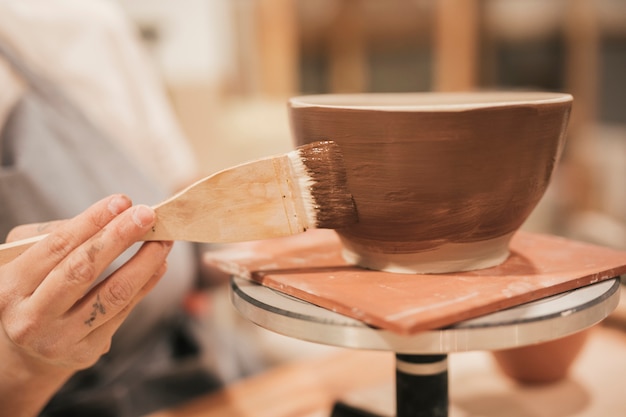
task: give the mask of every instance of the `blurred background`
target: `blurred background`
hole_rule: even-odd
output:
[[[183,129],[192,144],[203,173],[210,173],[243,161],[288,150],[291,144],[286,108],[286,98],[300,93],[453,91],[481,89],[535,89],[570,92],[575,98],[566,152],[553,184],[525,227],[626,249],[626,28],[626,2],[619,0],[384,0],[117,0],[135,25],[159,71]]]

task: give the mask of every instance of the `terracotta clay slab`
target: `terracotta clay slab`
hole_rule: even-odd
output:
[[[341,256],[341,244],[335,233],[327,230],[313,230],[298,236],[228,246],[205,255],[206,264],[227,273],[251,279],[284,293],[365,322],[370,325],[402,334],[408,334],[444,327],[458,322],[586,285],[626,273],[626,252],[619,251],[557,237],[520,231],[512,238],[510,258],[502,264],[496,267],[476,271],[430,275],[411,275],[367,270],[347,264]]]

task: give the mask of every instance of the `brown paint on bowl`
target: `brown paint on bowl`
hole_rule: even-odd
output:
[[[508,244],[513,233],[521,226],[544,194],[563,148],[572,97],[566,94],[531,92],[491,92],[487,93],[421,93],[322,95],[296,97],[289,100],[289,115],[294,141],[298,145],[324,139],[334,140],[342,150],[348,172],[348,184],[357,205],[360,223],[338,231],[344,245],[346,260],[367,268],[406,273],[435,273],[486,268],[503,262],[508,256]]]

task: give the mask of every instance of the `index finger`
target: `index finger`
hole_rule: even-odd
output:
[[[72,219],[65,222],[45,238],[31,247],[6,266],[18,279],[13,280],[14,291],[23,295],[31,294],[49,273],[68,255],[75,249],[99,231],[118,215],[133,204],[127,196],[116,194],[100,200]]]

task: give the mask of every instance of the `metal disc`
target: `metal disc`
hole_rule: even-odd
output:
[[[231,295],[233,303],[243,316],[262,327],[287,336],[318,343],[337,346],[375,350],[388,350],[400,353],[422,354],[445,353],[475,350],[492,350],[516,347],[556,339],[579,331],[598,323],[612,312],[619,302],[619,279],[615,278],[473,319],[465,321],[444,329],[431,330],[409,335],[403,335],[369,326],[359,321],[279,292],[248,280],[236,277],[231,281]]]

